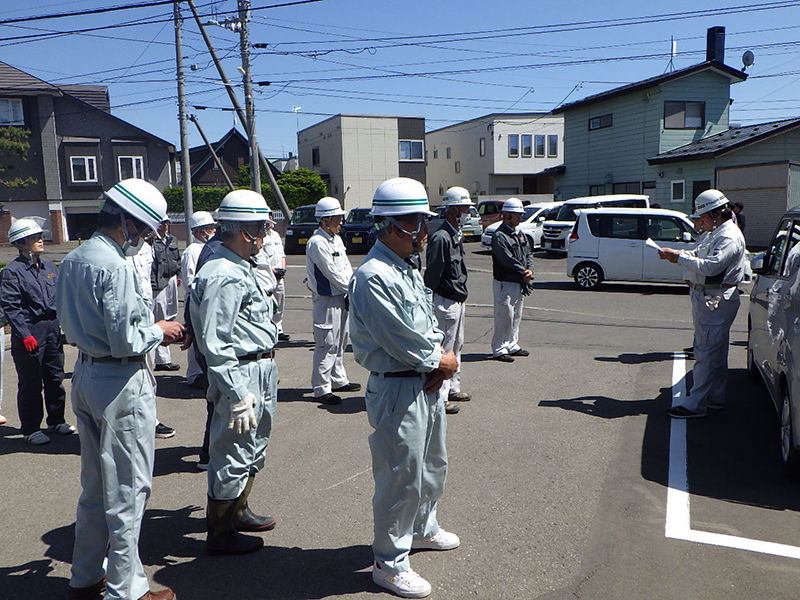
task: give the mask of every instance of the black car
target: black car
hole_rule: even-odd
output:
[[[340,233],[348,253],[366,253],[374,244],[377,238],[377,232],[374,225],[374,219],[369,208],[354,208],[349,211]]]
[[[287,229],[284,245],[286,254],[304,254],[306,245],[309,239],[319,226],[318,221],[314,215],[316,207],[315,205],[306,205],[294,209]]]

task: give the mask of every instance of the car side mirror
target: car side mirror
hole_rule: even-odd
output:
[[[690,232],[684,231],[682,234],[681,238],[683,242],[688,243],[693,242],[694,240],[692,235]]]
[[[541,223],[545,221],[547,219],[543,216],[539,216],[536,220],[537,222]]]
[[[752,257],[750,261],[751,270],[756,274],[763,274],[765,271],[764,265],[765,261],[765,253],[761,252]]]

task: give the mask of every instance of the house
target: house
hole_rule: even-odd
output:
[[[328,186],[328,194],[339,199],[346,210],[356,207],[370,207],[373,194],[378,185],[387,179],[400,176],[416,179],[425,185],[426,181],[425,156],[425,121],[424,117],[379,116],[339,114],[313,125],[298,132],[298,158],[300,166],[318,172]]]
[[[93,233],[103,191],[122,179],[136,177],[146,179],[162,190],[175,181],[175,149],[172,144],[112,115],[107,90],[104,86],[72,85],[57,86],[39,79],[0,61],[0,127],[24,128],[30,132],[26,140],[30,145],[26,158],[0,154],[0,164],[7,168],[0,175],[1,180],[17,178],[33,182],[26,186],[14,187],[0,183],[0,200],[4,208],[0,216],[0,242],[4,241],[11,217],[38,216],[45,218],[45,226],[54,243],[87,237]]]
[[[564,116],[544,113],[498,113],[484,116],[429,132],[425,136],[427,151],[427,179],[431,201],[435,204],[449,187],[456,185],[467,188],[474,196],[497,195],[501,196],[543,194],[552,194],[554,177],[548,170],[563,164]]]

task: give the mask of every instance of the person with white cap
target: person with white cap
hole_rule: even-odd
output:
[[[439,328],[446,334],[442,345],[446,351],[452,350],[459,362],[459,370],[444,384],[447,400],[444,408],[449,415],[459,412],[459,406],[453,402],[463,402],[471,400],[471,396],[461,390],[461,353],[464,341],[465,311],[465,302],[468,296],[467,283],[467,272],[461,227],[469,222],[472,203],[468,190],[462,187],[454,186],[446,190],[443,199],[443,206],[447,207],[444,214],[445,220],[441,227],[432,233],[427,244],[426,267],[424,274],[425,285],[433,291],[433,305]]]
[[[352,315],[351,335],[355,361],[370,372],[365,397],[367,415],[373,431],[369,438],[375,487],[373,502],[374,531],[372,580],[377,585],[403,597],[422,598],[431,594],[431,584],[410,568],[410,550],[452,550],[460,545],[459,537],[440,528],[437,517],[438,502],[444,490],[447,473],[445,394],[443,384],[458,370],[458,362],[454,353],[443,349],[444,334],[439,330],[434,316],[430,290],[426,288],[419,273],[406,259],[417,249],[422,250],[427,237],[426,218],[431,215],[425,187],[415,179],[400,177],[384,181],[375,191],[372,208],[378,235],[377,241],[355,273],[349,287]]]
[[[524,211],[522,203],[518,198],[510,198],[505,201],[502,211],[502,222],[495,232],[492,241],[493,286],[494,308],[494,332],[492,340],[492,359],[504,362],[513,362],[515,356],[529,356],[529,351],[522,349],[518,342],[520,325],[523,308],[523,296],[529,294],[534,268],[531,239],[517,229]]]
[[[348,340],[348,310],[346,294],[353,271],[346,253],[345,246],[339,234],[345,212],[336,198],[324,197],[317,202],[315,212],[319,227],[307,242],[306,254],[307,283],[312,292],[313,310],[312,316],[315,347],[312,362],[312,373],[311,382],[315,399],[324,404],[333,405],[340,404],[342,400],[335,392],[355,392],[361,390],[361,384],[349,382],[343,363],[343,356]]]
[[[275,519],[255,514],[249,507],[248,498],[252,490],[255,476],[265,466],[265,455],[271,434],[277,398],[277,369],[274,358],[277,330],[271,319],[271,306],[260,287],[253,258],[260,251],[270,213],[262,195],[250,190],[235,190],[226,195],[216,213],[222,244],[216,252],[196,273],[191,294],[191,318],[197,342],[207,364],[209,384],[207,398],[213,408],[209,439],[207,526],[208,530],[206,548],[209,554],[244,554],[263,548],[263,538],[240,533],[268,531],[275,527]]]
[[[270,218],[267,222],[267,234],[264,240],[261,251],[257,257],[257,262],[259,273],[263,270],[269,269],[275,280],[275,284],[272,297],[274,301],[273,321],[278,329],[278,341],[288,341],[291,337],[283,331],[283,317],[285,306],[285,285],[286,263],[285,253],[282,239],[274,228],[276,223],[271,218],[272,212],[270,208]]]
[[[122,180],[106,193],[95,234],[63,259],[56,288],[56,307],[67,341],[78,348],[78,358],[74,368],[71,396],[81,443],[81,494],[78,504],[72,570],[69,591],[70,600],[94,600],[105,594],[108,599],[173,600],[176,596],[171,590],[151,591],[137,550],[142,521],[152,487],[155,446],[156,409],[153,378],[145,364],[145,355],[161,343],[175,343],[183,337],[183,326],[171,320],[154,323],[134,269],[123,258],[136,253],[149,236],[154,235],[166,212],[166,200],[152,184],[140,179]]]
[[[0,272],[0,305],[11,327],[11,353],[18,376],[17,404],[23,442],[35,445],[47,444],[51,439],[41,430],[41,422],[44,416],[43,397],[47,415],[47,432],[63,435],[74,434],[75,428],[65,422],[66,393],[63,385],[64,371],[64,359],[63,342],[55,302],[55,290],[59,273],[53,263],[40,257],[44,253],[43,229],[34,219],[22,218],[13,222],[8,233],[10,243],[18,249],[20,255]]]
[[[708,409],[717,410],[724,408],[728,371],[728,350],[730,329],[740,306],[738,285],[742,282],[746,268],[744,239],[740,229],[732,222],[728,198],[719,190],[709,189],[698,195],[695,202],[695,212],[692,216],[707,233],[692,251],[660,248],[659,257],[682,266],[690,284],[693,321],[695,326],[693,384],[688,396],[666,412],[670,417],[682,419],[705,417]]]

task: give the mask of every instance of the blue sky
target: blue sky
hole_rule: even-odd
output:
[[[714,26],[726,27],[726,64],[741,69],[743,52],[750,48],[756,56],[747,81],[732,86],[732,122],[750,124],[800,116],[800,0],[751,4],[741,0],[719,1],[708,7],[684,0],[667,3],[618,2],[523,2],[504,0],[482,3],[447,0],[326,0],[300,5],[270,8],[280,1],[254,0],[250,42],[269,45],[253,51],[253,79],[272,83],[256,89],[258,139],[266,156],[280,156],[296,149],[296,131],[338,113],[425,116],[429,130],[494,112],[546,112],[562,103],[666,72],[670,67],[671,38],[678,49],[671,66],[677,69],[704,61],[706,28]],[[176,97],[174,33],[169,5],[98,14],[0,25],[0,59],[48,82],[109,85],[113,114],[176,144],[179,140]],[[228,100],[193,21],[187,20],[184,29],[185,64],[197,66],[187,74],[188,104],[211,140],[219,139],[234,123]],[[4,8],[1,20],[137,3],[142,0],[74,0],[70,1],[36,0]],[[238,34],[213,25],[209,31],[229,77],[239,84]],[[236,0],[194,0],[204,18],[221,21],[236,8]],[[190,123],[190,144],[203,143]],[[111,26],[115,28],[79,33],[75,30]],[[120,27],[135,20],[149,21],[143,25]]]

